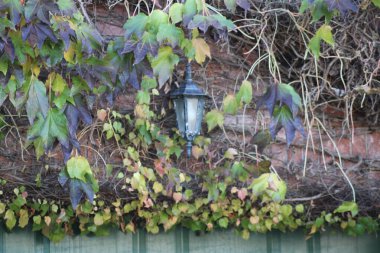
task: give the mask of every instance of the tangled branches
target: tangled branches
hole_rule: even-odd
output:
[[[352,127],[352,116],[365,116],[369,125],[378,125],[380,109],[379,104],[380,95],[378,89],[380,85],[379,70],[380,66],[379,11],[376,7],[371,6],[357,14],[351,13],[336,18],[331,22],[335,43],[333,47],[322,45],[321,57],[317,61],[308,50],[308,42],[322,22],[312,22],[310,15],[298,15],[298,8],[301,1],[289,1],[289,3],[270,3],[266,1],[251,1],[254,7],[252,11],[241,13],[235,17],[239,30],[238,34],[232,37],[231,44],[240,49],[246,56],[246,64],[251,65],[251,71],[275,82],[294,83],[303,91],[303,96],[306,102],[305,108],[313,113],[323,106],[330,105],[344,110],[347,125]]]

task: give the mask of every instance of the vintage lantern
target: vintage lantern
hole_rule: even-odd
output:
[[[174,103],[174,107],[176,114],[177,125],[180,132],[182,136],[187,142],[186,149],[187,147],[187,156],[190,157],[192,147],[192,143],[195,137],[200,133],[203,116],[206,94],[193,82],[191,74],[191,64],[189,61],[186,66],[185,77],[185,81],[180,85],[178,89],[174,90],[170,95]]]

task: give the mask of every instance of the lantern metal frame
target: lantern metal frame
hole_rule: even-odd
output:
[[[196,136],[200,134],[201,126],[204,111],[205,99],[209,97],[197,85],[192,79],[191,68],[191,64],[189,61],[186,66],[185,75],[185,79],[183,83],[177,89],[170,93],[170,96],[174,103],[174,107],[176,114],[176,119],[178,128],[182,136],[187,142],[186,148],[187,150],[187,156],[190,157],[192,148],[192,143]],[[196,111],[194,112],[188,110],[194,110],[194,108],[189,108],[192,102],[196,102]],[[189,119],[189,115],[193,117],[195,114],[196,119]],[[195,120],[195,122],[190,122],[190,120]],[[192,126],[189,124],[192,123]]]

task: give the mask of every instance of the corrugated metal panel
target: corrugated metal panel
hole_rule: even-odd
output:
[[[95,253],[99,252],[106,253],[168,253],[172,252],[181,253],[221,253],[225,252],[232,253],[380,253],[380,239],[373,235],[369,235],[358,237],[351,237],[338,233],[330,232],[317,235],[306,241],[303,232],[286,233],[274,232],[266,234],[252,234],[249,240],[244,240],[238,236],[232,231],[218,231],[202,235],[198,235],[185,229],[179,228],[168,233],[161,233],[157,235],[151,235],[139,230],[136,234],[123,234],[119,232],[113,232],[109,237],[87,237],[83,236],[71,237],[67,237],[61,242],[57,244],[52,243],[40,234],[29,232],[24,230],[11,233],[7,233],[0,229],[0,253]]]

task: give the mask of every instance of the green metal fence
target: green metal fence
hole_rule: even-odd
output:
[[[336,253],[380,253],[380,239],[374,235],[368,235],[357,237],[350,237],[340,233],[328,232],[316,235],[310,239],[306,240],[303,232],[284,233],[276,232],[265,234],[252,234],[249,240],[245,240],[238,236],[232,231],[218,231],[207,234],[197,235],[192,232],[181,228],[179,228],[168,233],[161,233],[157,235],[146,234],[142,231],[136,233],[127,235],[115,231],[110,236],[104,237],[89,237],[83,236],[71,237],[67,237],[60,243],[52,243],[40,234],[26,231],[19,231],[11,233],[7,233],[0,229],[0,253],[118,253],[168,253],[172,252],[183,253],[221,253],[225,252],[232,253]]]

